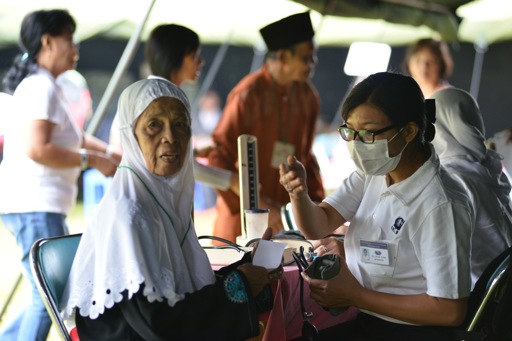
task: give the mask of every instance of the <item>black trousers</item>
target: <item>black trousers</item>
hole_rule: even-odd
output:
[[[374,316],[360,312],[356,319],[320,331],[319,340],[332,341],[340,340],[341,341],[451,341],[456,340],[453,334],[454,329],[449,327],[423,326],[406,325],[397,323],[389,322]],[[304,338],[297,338],[296,341],[310,339]]]

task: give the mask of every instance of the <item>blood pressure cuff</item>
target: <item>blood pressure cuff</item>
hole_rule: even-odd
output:
[[[316,258],[304,271],[308,276],[315,279],[328,280],[332,278],[339,273],[340,269],[340,261],[336,254],[326,254]],[[327,309],[331,314],[335,316],[340,314],[348,309],[348,307],[343,307],[339,308],[333,308]]]

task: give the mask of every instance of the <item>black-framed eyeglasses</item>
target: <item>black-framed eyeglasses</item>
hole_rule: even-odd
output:
[[[350,141],[355,140],[357,136],[363,143],[370,144],[374,143],[375,137],[376,136],[392,129],[396,127],[394,124],[381,129],[376,131],[363,130],[359,130],[359,131],[349,128],[344,124],[337,129],[341,137],[346,141]]]

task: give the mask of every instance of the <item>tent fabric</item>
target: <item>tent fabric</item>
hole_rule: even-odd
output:
[[[402,46],[424,37],[441,36],[467,42],[483,41],[487,44],[512,38],[512,0],[343,0],[260,0],[256,1],[222,0],[211,1],[201,0],[174,1],[170,0],[156,0],[141,37],[144,41],[152,28],[161,23],[175,23],[187,26],[198,32],[203,43],[219,44],[224,43],[262,48],[264,44],[258,30],[267,24],[289,15],[312,9],[311,16],[316,33],[316,40],[320,46],[347,46],[356,41],[369,41],[387,43],[393,46]],[[130,3],[127,7],[125,0],[42,0],[35,2],[31,0],[0,0],[0,48],[16,45],[22,18],[28,12],[43,8],[67,8],[78,22],[77,38],[81,41],[98,36],[129,39],[152,0],[142,0]]]

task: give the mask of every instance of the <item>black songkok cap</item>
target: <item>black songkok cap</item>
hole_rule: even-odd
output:
[[[294,45],[298,43],[312,39],[314,35],[314,32],[308,10],[307,12],[295,14],[284,18],[268,25],[260,29],[261,34],[269,51],[275,51],[281,48],[286,48]]]

